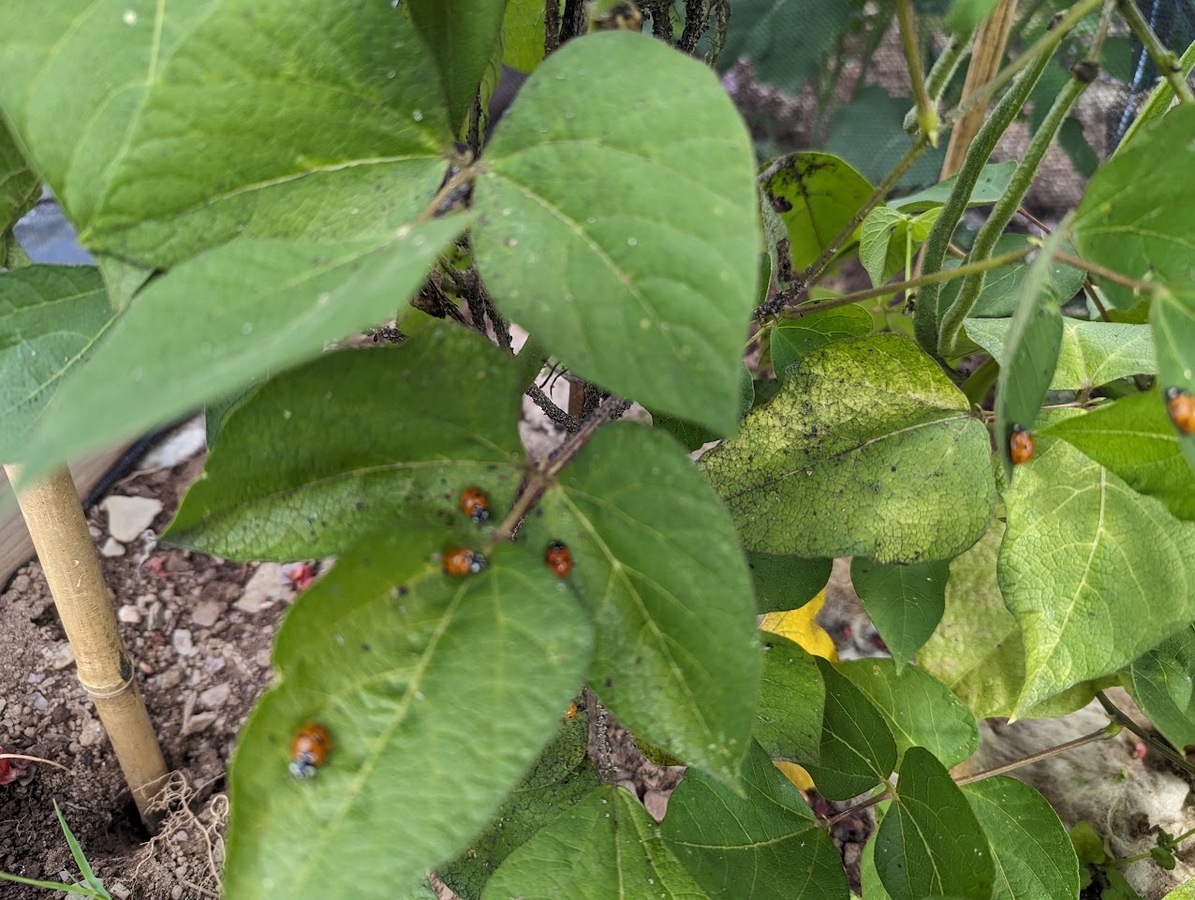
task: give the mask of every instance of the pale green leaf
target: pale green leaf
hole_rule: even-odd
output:
[[[994,205],[1006,191],[1017,166],[1015,159],[998,163],[990,163],[984,166],[968,201],[968,207]],[[929,188],[901,197],[890,199],[887,205],[905,212],[919,212],[944,205],[952,192],[957,179],[957,174]]]
[[[1055,371],[1049,385],[1049,390],[1086,390],[1129,375],[1156,373],[1156,364],[1153,343],[1148,326],[1065,318]],[[1011,319],[967,319],[964,326],[969,337],[1002,363],[1011,325]]]
[[[541,0],[508,0],[502,26],[503,52],[503,63],[511,68],[525,72],[532,72],[544,58],[545,16],[545,3]]]
[[[40,185],[38,177],[29,164],[15,141],[7,122],[0,115],[0,241],[11,228],[35,203],[40,195]],[[0,258],[0,265],[5,261]]]
[[[891,276],[903,269],[909,270],[910,278],[913,258],[920,245],[925,242],[934,223],[940,214],[942,207],[933,207],[919,214],[909,213],[884,206],[875,208],[862,223],[860,231],[860,259],[868,273],[873,285],[878,287],[888,281]]]
[[[816,761],[819,757],[825,690],[817,666],[809,652],[788,638],[763,631],[763,667],[760,679],[760,699],[753,735],[771,759]]]
[[[1188,626],[1176,635],[1132,662],[1124,673],[1125,685],[1145,714],[1166,739],[1175,747],[1181,750],[1195,742],[1195,628]]]
[[[645,35],[619,31],[594,34],[568,42],[532,74],[497,129],[473,195],[479,221],[472,236],[478,265],[502,311],[527,328],[576,373],[645,405],[728,433],[737,420],[742,335],[755,301],[760,243],[753,156],[747,130],[711,70]]]
[[[781,320],[771,332],[770,345],[773,367],[779,379],[784,380],[787,376],[787,369],[811,351],[843,339],[868,335],[874,329],[874,322],[868,310],[859,305],[850,305],[804,315],[799,318]]]
[[[809,557],[864,556],[887,562],[919,562],[951,558],[970,546],[985,531],[995,500],[987,431],[971,414],[967,400],[932,361],[907,340],[890,334],[836,343],[811,352],[790,370],[781,391],[771,402],[752,411],[741,423],[739,435],[705,454],[699,463],[724,499],[749,550]]]
[[[1162,641],[1195,616],[1195,524],[1175,520],[1158,500],[1135,493],[1125,482],[1062,440],[1040,437],[1034,459],[1018,468],[1018,477],[1005,494],[1008,526],[999,555],[998,576],[1005,603],[1021,625],[1026,653],[1026,681],[1018,701],[1018,712],[1074,685],[1115,671]]]
[[[945,606],[945,592],[949,569],[948,562],[940,561],[917,565],[886,565],[859,557],[853,560],[851,566],[852,583],[876,629],[891,653],[898,675],[934,631],[942,617]]]

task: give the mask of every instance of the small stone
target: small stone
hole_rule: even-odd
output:
[[[88,529],[92,540],[99,540],[103,535],[102,529],[95,525],[89,524]]]
[[[288,599],[293,592],[290,582],[284,577],[282,565],[275,563],[263,563],[249,580],[234,605],[237,609],[250,614],[256,613],[273,601]]]
[[[192,637],[192,633],[187,629],[175,629],[172,634],[172,643],[177,653],[181,656],[190,656],[195,650]]]
[[[207,689],[200,693],[198,698],[198,702],[201,707],[208,709],[216,709],[223,705],[229,698],[231,694],[231,686],[227,683],[222,683]]]
[[[180,829],[174,833],[173,838],[175,843],[182,844],[186,843],[189,839],[189,834],[186,830]]]
[[[256,653],[255,660],[258,666],[264,668],[269,668],[271,661],[271,656],[269,648],[263,648]]]
[[[184,736],[200,732],[205,730],[211,726],[217,719],[217,713],[211,711],[199,713],[190,717],[184,724],[182,731]]]
[[[166,613],[165,607],[162,603],[155,601],[148,608],[145,614],[145,622],[148,630],[161,630],[165,623]]]
[[[104,731],[100,722],[96,719],[89,717],[80,730],[78,737],[78,742],[84,747],[97,745],[104,739]]]
[[[181,900],[183,893],[181,885],[175,885],[171,890],[171,896],[172,900]]]
[[[115,882],[110,885],[106,886],[109,893],[119,900],[128,900],[132,895],[132,891],[120,882]]]
[[[69,719],[71,714],[68,708],[60,705],[54,708],[50,716],[51,723],[56,725],[61,724]]]
[[[108,497],[100,504],[100,508],[107,513],[109,533],[118,540],[127,543],[136,539],[150,526],[163,507],[158,499],[112,495]]]
[[[142,615],[135,605],[125,604],[120,607],[117,612],[117,617],[120,622],[128,624],[140,624],[142,621]]]
[[[156,684],[163,690],[171,690],[180,686],[182,682],[182,672],[177,668],[170,668],[163,672],[163,674],[156,680]]]
[[[99,553],[106,558],[117,558],[125,555],[126,550],[125,546],[116,540],[115,538],[109,537],[101,547]]]
[[[48,708],[48,701],[46,697],[39,692],[37,692],[30,696],[30,701],[36,711],[45,712]]]
[[[219,618],[224,608],[223,604],[213,600],[204,600],[193,609],[191,616],[193,624],[200,627],[212,627]]]
[[[54,669],[59,670],[66,668],[74,663],[75,657],[73,649],[69,642],[65,641],[61,641],[54,644],[52,648],[48,651],[48,660],[50,664]]]

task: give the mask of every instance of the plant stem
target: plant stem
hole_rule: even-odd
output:
[[[936,148],[939,134],[936,105],[928,92],[924,74],[911,0],[897,0],[896,9],[903,49],[917,107],[917,118],[921,133],[925,135],[930,145]]]
[[[964,36],[952,35],[947,44],[933,65],[926,79],[926,90],[936,106],[942,96],[952,79],[966,53],[970,39],[970,35]]]
[[[1153,90],[1137,116],[1114,151],[1113,156],[1128,144],[1140,129],[1144,127],[1167,111],[1175,94],[1169,80],[1163,80]],[[1184,81],[1195,66],[1195,41],[1187,47],[1179,61],[1179,68]]]
[[[1052,255],[1059,261],[1128,288],[1138,293],[1150,293],[1157,289],[1158,285],[1140,281],[1121,274],[1092,262],[1062,251],[1057,251]]]
[[[997,241],[1017,211],[1036,176],[1040,163],[1067,115],[1092,80],[1082,63],[1076,63],[1075,69],[1078,74],[1073,75],[1056,98],[1045,119],[1034,135],[1007,188],[975,238],[968,260],[979,261],[990,255]],[[955,354],[965,318],[969,316],[985,283],[986,273],[982,271],[967,277],[954,302],[941,318],[937,352],[944,358]]]
[[[1153,736],[1144,731],[1140,726],[1111,702],[1103,691],[1098,691],[1095,696],[1105,711],[1114,722],[1132,733],[1156,752],[1189,775],[1195,774],[1195,767],[1182,756]]]
[[[1172,91],[1183,103],[1195,103],[1195,96],[1182,73],[1182,67],[1175,54],[1163,45],[1132,0],[1117,0],[1117,4],[1122,16],[1130,28],[1149,54],[1159,71],[1164,76]]]

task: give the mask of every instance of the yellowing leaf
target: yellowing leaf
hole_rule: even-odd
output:
[[[759,625],[759,629],[786,637],[812,654],[833,661],[838,659],[832,639],[824,629],[814,620],[826,601],[824,588],[809,602],[797,609],[780,612],[773,612],[762,615]]]
[[[807,791],[813,788],[814,782],[805,769],[801,766],[795,763],[783,760],[772,760],[775,766],[794,786],[803,791]]]

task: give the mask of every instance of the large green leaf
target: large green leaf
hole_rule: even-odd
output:
[[[872,314],[861,305],[850,305],[843,307],[816,312],[796,319],[781,320],[771,332],[770,345],[773,367],[779,379],[786,380],[787,369],[812,350],[846,338],[867,336],[874,329]]]
[[[384,4],[352,0],[259,0],[247,16],[241,4],[212,0],[167,6],[142,0],[65,0],[50,6],[23,0],[2,5],[0,66],[5,72],[0,101],[36,163],[75,222],[84,245],[154,266],[168,266],[233,237],[279,237],[342,241],[379,235],[409,219],[429,201],[444,172],[443,151],[452,144],[433,62],[407,19]]]
[[[0,274],[0,461],[13,462],[21,455],[24,443],[50,399],[55,395],[64,377],[86,361],[97,339],[101,337],[113,319],[99,271],[92,267],[33,266]]]
[[[832,559],[804,559],[797,557],[748,552],[747,559],[754,581],[757,611],[762,613],[795,609],[809,602],[825,587],[831,574]]]
[[[1074,445],[1084,454],[1116,474],[1135,490],[1160,499],[1175,517],[1187,520],[1195,519],[1195,473],[1182,456],[1179,438],[1171,423],[1158,391],[1128,396],[1081,416],[1072,416],[1050,425],[1042,433],[1060,437]]]
[[[1123,377],[1139,374],[1155,374],[1156,364],[1153,343],[1148,326],[1080,320],[1065,317],[1054,371],[1048,390],[1087,390]],[[1012,323],[1006,319],[969,319],[964,323],[967,335],[992,355],[999,362],[1003,362],[1005,348]]]
[[[753,157],[746,128],[714,75],[701,64],[644,35],[621,31],[595,34],[569,42],[534,72],[497,128],[473,195],[480,217],[473,236],[478,266],[504,312],[530,330],[575,372],[656,409],[729,433],[737,420],[742,335],[755,300],[760,241]]]
[[[568,811],[509,856],[490,881],[484,893],[485,900],[554,900],[565,897],[578,900],[656,900],[705,900],[706,896],[659,835],[659,828],[634,796],[619,787],[603,786]]]
[[[762,637],[764,649],[759,704],[754,731],[755,737],[770,759],[817,761],[822,733],[822,712],[825,701],[825,692],[821,676],[813,658],[806,650],[785,637],[765,632]]]
[[[1072,900],[1079,895],[1079,866],[1072,841],[1054,809],[1036,790],[1021,781],[1003,776],[989,778],[963,787],[962,791],[989,841],[996,875],[991,900]]]
[[[1195,283],[1180,291],[1163,293],[1154,300],[1150,317],[1157,353],[1159,379],[1164,392],[1174,388],[1195,396]],[[1191,468],[1195,471],[1195,432],[1180,436],[1180,446]]]
[[[224,427],[207,463],[204,478],[191,487],[165,537],[169,540],[233,559],[302,559],[340,552],[370,531],[448,521],[469,522],[458,502],[461,489],[477,485],[489,494],[492,518],[499,522],[510,505],[521,476],[522,449],[517,429],[522,380],[515,362],[476,334],[455,326],[439,326],[409,339],[406,346],[334,353],[268,382],[237,410]]]
[[[1075,684],[1116,671],[1195,618],[1195,524],[1174,520],[1160,501],[1135,493],[1124,481],[1065,442],[1042,437],[1034,461],[1019,467],[1019,476],[1005,494],[1008,526],[999,555],[998,579],[1006,604],[1021,626],[1026,652],[1026,680],[1018,701],[1018,712]]]
[[[744,762],[741,781],[745,796],[699,771],[690,771],[672,796],[663,826],[663,840],[710,897],[748,897],[754,900],[786,900],[797,896],[806,900],[846,900],[848,893],[846,879],[839,854],[796,788],[779,772],[759,745],[753,744]]]
[[[751,580],[732,522],[713,491],[683,451],[666,435],[626,422],[601,428],[543,496],[539,509],[523,526],[523,540],[540,552],[553,539],[567,543],[575,563],[568,580],[591,615],[597,631],[595,657],[587,679],[602,700],[636,736],[686,762],[705,767],[721,777],[732,778],[746,749],[754,722],[760,663]]]
[[[38,177],[24,157],[4,119],[0,115],[0,240],[9,230],[36,202],[41,192]]]
[[[544,58],[545,40],[545,4],[540,0],[508,0],[502,25],[503,57],[502,62],[509,67],[525,72],[532,72]]]
[[[768,201],[784,222],[788,232],[792,265],[799,270],[814,262],[825,248],[832,242],[874,192],[872,185],[844,160],[831,154],[812,151],[802,151],[782,157],[772,162],[760,175],[760,183]]]
[[[1132,662],[1125,672],[1125,685],[1150,720],[1171,744],[1180,750],[1195,742],[1195,628],[1187,625],[1181,632]]]
[[[1195,130],[1195,108],[1184,104],[1140,133],[1130,145],[1102,166],[1090,181],[1074,222],[1074,243],[1085,258],[1130,278],[1158,280],[1177,290],[1195,290],[1195,279],[1191,266],[1191,248],[1195,241],[1195,180],[1178,175],[1195,167],[1195,145],[1190,139]],[[1110,301],[1120,309],[1128,309],[1140,300],[1131,288],[1107,280],[1101,283]]]
[[[795,89],[803,80],[820,75],[825,55],[833,49],[852,16],[851,4],[833,0],[807,0],[798,4],[784,0],[736,0],[720,62],[721,67],[730,68],[742,57],[750,57],[760,80]],[[809,27],[816,21],[817,28]]]
[[[934,631],[942,617],[945,606],[945,591],[949,570],[946,560],[918,565],[888,565],[857,557],[851,564],[851,581],[869,616],[891,653],[898,674]]]
[[[980,538],[990,517],[995,498],[986,428],[970,414],[968,401],[932,361],[907,340],[890,334],[832,344],[807,354],[789,373],[780,393],[771,402],[752,411],[741,424],[739,435],[707,453],[699,462],[727,504],[748,550],[813,557],[860,555],[887,562],[913,562],[952,558]]]
[[[438,870],[439,877],[463,900],[480,900],[485,885],[497,867],[512,852],[560,815],[592,793],[600,784],[597,770],[586,754],[589,725],[588,716],[583,711],[565,723],[545,749],[540,758],[501,806],[486,829],[456,860]]]
[[[557,581],[535,553],[505,545],[494,553],[486,572],[457,580],[443,573],[434,551],[460,536],[440,532],[391,532],[368,539],[349,553],[296,604],[278,636],[274,659],[280,678],[257,706],[240,737],[230,774],[232,805],[224,888],[227,898],[381,898],[458,852],[487,821],[557,728],[561,713],[580,681],[589,656],[591,633],[579,608],[560,599]],[[293,735],[306,722],[319,722],[333,737],[328,761],[310,781],[291,778],[286,765]],[[345,872],[370,872],[381,852],[386,857],[386,878],[345,878]]]
[[[971,898],[985,900],[991,896],[994,882],[994,867],[989,842],[965,796],[939,761],[925,748],[913,747],[907,751],[902,762],[896,800],[889,809],[875,835],[875,864],[883,885],[893,900],[923,900],[928,897]]]
[[[953,766],[970,757],[978,747],[978,730],[975,719],[964,704],[941,682],[922,669],[910,667],[898,673],[891,659],[863,659],[841,663],[837,669],[868,697],[884,717],[896,742],[898,753],[903,755],[912,746],[920,746],[930,751],[946,766]]]
[[[395,304],[414,291],[439,251],[467,221],[452,216],[403,227],[385,238],[341,244],[318,244],[277,241],[238,241],[201,255],[149,284],[115,322],[91,358],[63,387],[28,458],[43,467],[167,421],[208,401],[222,398],[260,377],[321,353],[327,343],[393,315]]]

